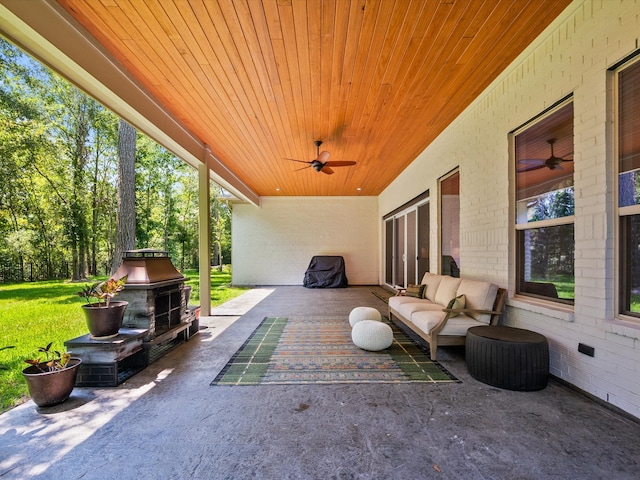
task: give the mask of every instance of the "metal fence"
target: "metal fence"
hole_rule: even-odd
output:
[[[66,261],[58,265],[46,265],[34,263],[27,263],[23,265],[0,263],[0,283],[31,282],[36,281],[60,279],[70,278],[71,274],[69,265]]]

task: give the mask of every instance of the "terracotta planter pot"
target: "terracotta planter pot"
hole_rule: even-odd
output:
[[[56,405],[61,403],[68,399],[75,385],[78,369],[82,362],[80,358],[72,357],[65,369],[48,372],[43,372],[33,365],[24,369],[22,373],[27,383],[30,396],[36,405],[40,407],[47,407]]]
[[[125,311],[128,305],[127,301],[111,301],[108,308],[103,304],[87,304],[82,306],[85,313],[88,328],[92,337],[99,338],[111,337],[117,335],[119,330],[122,325]]]

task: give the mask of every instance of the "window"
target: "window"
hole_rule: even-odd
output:
[[[640,177],[639,173],[640,169],[640,61],[635,61],[622,67],[617,74],[617,128],[618,200],[620,249],[619,250],[619,311],[623,314],[640,317]]]
[[[516,197],[516,293],[566,303],[574,303],[574,210],[573,165],[573,102],[565,100],[515,132],[513,136],[515,157]]]
[[[440,272],[446,275],[450,275],[454,277],[460,277],[460,175],[458,170],[440,179],[441,233],[441,259]]]

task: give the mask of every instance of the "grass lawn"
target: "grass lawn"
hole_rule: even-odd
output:
[[[53,341],[53,349],[64,350],[64,342],[88,332],[83,314],[80,307],[85,301],[76,294],[84,284],[72,283],[65,281],[46,281],[40,282],[0,285],[0,366],[6,367],[0,370],[0,413],[24,401],[28,394],[21,372],[27,365],[24,361],[27,358],[36,358],[36,349]],[[211,280],[211,306],[219,305],[243,293],[247,289],[230,287],[231,275],[229,269],[225,268],[222,272],[212,271]],[[190,304],[195,305],[199,304],[199,280],[197,271],[186,271],[187,283],[193,287]],[[12,345],[16,348],[1,349]]]

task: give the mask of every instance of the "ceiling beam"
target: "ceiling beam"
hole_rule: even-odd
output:
[[[42,0],[0,0],[0,33],[13,43],[65,78],[129,123],[196,169],[206,157],[213,181],[239,198],[255,205],[260,205],[260,197],[243,182],[176,118],[164,108],[92,37],[54,1]]]

